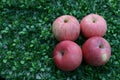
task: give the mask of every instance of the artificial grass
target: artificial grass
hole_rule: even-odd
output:
[[[53,1],[47,0],[39,0],[41,1],[35,0],[20,0],[16,2],[14,1],[16,0],[1,0],[0,4],[0,76],[1,76],[9,80],[63,80],[120,80],[120,30],[120,1],[118,0],[96,0],[92,1],[86,0],[63,0],[59,1],[51,0]],[[99,67],[94,67],[89,65],[83,61],[81,65],[75,70],[71,72],[64,72],[60,70],[54,65],[53,58],[53,50],[55,46],[58,42],[54,37],[51,28],[52,30],[52,24],[55,19],[59,16],[66,14],[75,16],[79,21],[86,15],[90,13],[96,13],[104,17],[107,22],[108,28],[106,35],[104,37],[110,44],[112,48],[112,53],[111,57],[109,61],[106,65]],[[81,47],[85,39],[81,33],[79,37],[75,42],[78,43]]]

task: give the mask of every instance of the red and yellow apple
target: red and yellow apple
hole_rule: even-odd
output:
[[[95,36],[101,36],[101,37],[105,35],[107,28],[107,24],[104,18],[101,16],[97,14],[90,14],[86,16],[81,20],[80,25],[81,31],[84,37],[89,38]]]
[[[58,41],[69,40],[74,41],[79,37],[80,31],[80,25],[78,21],[75,17],[68,15],[64,15],[59,17],[53,22],[52,29],[52,31],[55,37]]]
[[[78,45],[74,42],[66,40],[67,41],[62,41],[56,45],[55,49],[54,50],[54,55],[53,59],[54,57],[54,62],[58,68],[64,71],[73,71],[74,70],[81,64],[82,60],[82,52],[80,47],[78,46],[80,45]]]
[[[92,37],[90,38],[83,44],[82,49],[83,56],[85,61],[89,64],[93,66],[101,66],[105,64],[109,61],[111,54],[111,48],[108,42],[108,41],[101,37]]]

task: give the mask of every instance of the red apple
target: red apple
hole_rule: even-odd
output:
[[[52,29],[54,35],[58,41],[69,40],[74,41],[79,37],[80,29],[80,25],[78,21],[75,17],[68,15],[64,15],[59,17],[53,22]]]
[[[57,45],[54,50],[54,61],[57,67],[62,70],[65,71],[70,71],[74,70],[81,64],[82,60],[82,52],[80,46],[79,48],[79,44],[78,46],[75,42],[69,41],[63,41],[58,44]]]
[[[83,36],[87,38],[95,36],[104,36],[106,32],[107,28],[107,24],[105,20],[102,16],[95,14],[90,14],[86,16],[81,20],[81,21],[80,25]]]
[[[84,60],[89,64],[95,66],[101,66],[108,62],[110,58],[111,54],[111,48],[109,44],[104,38],[100,37],[92,37],[90,38],[83,44],[82,49]]]

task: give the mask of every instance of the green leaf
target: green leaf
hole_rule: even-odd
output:
[[[3,59],[3,63],[7,63],[7,59]]]
[[[21,64],[24,64],[26,62],[24,61],[20,61]]]

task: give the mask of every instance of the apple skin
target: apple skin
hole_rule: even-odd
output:
[[[62,41],[56,45],[55,49],[54,50],[54,62],[58,68],[64,71],[73,71],[74,70],[81,64],[82,60],[82,51],[80,47],[78,46],[80,45],[78,45],[74,42],[66,40],[67,41]]]
[[[80,26],[79,22],[75,17],[68,15],[64,15],[59,17],[53,22],[52,29],[52,31],[55,37],[58,41],[69,40],[74,41],[79,37],[80,31]]]
[[[80,25],[81,31],[84,37],[89,38],[95,36],[102,36],[100,37],[104,36],[107,30],[107,24],[104,18],[101,16],[97,14],[90,14],[86,16],[81,20]]]
[[[85,61],[89,64],[93,66],[101,66],[105,64],[109,61],[111,54],[111,48],[108,42],[106,42],[108,41],[101,37],[92,37],[90,38],[83,44],[82,49],[83,56]]]

